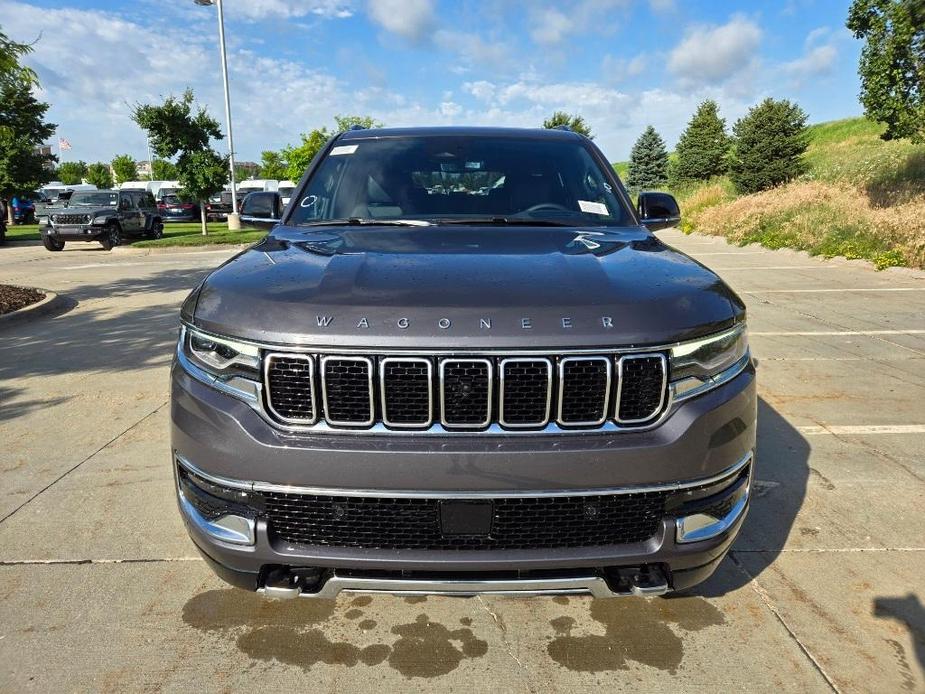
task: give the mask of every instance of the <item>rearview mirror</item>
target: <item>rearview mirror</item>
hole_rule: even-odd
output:
[[[656,192],[643,192],[638,196],[637,209],[641,223],[651,231],[677,226],[681,220],[680,208],[674,196],[666,193]]]
[[[240,214],[241,222],[255,227],[268,229],[276,225],[280,220],[282,207],[280,194],[273,192],[252,192],[247,195],[241,203]]]

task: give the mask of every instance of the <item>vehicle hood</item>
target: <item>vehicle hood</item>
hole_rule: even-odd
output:
[[[117,208],[110,206],[67,206],[63,207],[55,207],[56,211],[68,214],[88,214],[92,216],[95,216],[103,214],[109,214],[117,212]]]
[[[744,305],[716,274],[641,228],[614,230],[534,227],[363,227],[300,229],[278,227],[266,239],[238,255],[211,273],[183,305],[183,319],[211,332],[272,343],[383,348],[491,348],[600,347],[665,344],[721,330],[744,317]]]

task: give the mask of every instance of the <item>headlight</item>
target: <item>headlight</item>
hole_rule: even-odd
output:
[[[749,352],[746,325],[742,323],[733,328],[716,335],[677,345],[670,350],[669,365],[673,392],[675,400],[688,398],[720,385],[736,375],[748,364]]]
[[[108,219],[104,216],[100,216],[92,218],[92,224],[98,225],[102,225],[106,223]],[[87,221],[91,221],[88,216]]]
[[[230,339],[204,333],[189,327],[185,327],[184,331],[186,338],[184,346],[186,354],[201,368],[216,376],[245,372],[256,376],[259,372],[259,349],[255,346],[238,342]]]
[[[57,222],[58,220],[58,215],[51,215],[51,217],[50,217],[53,222]]]

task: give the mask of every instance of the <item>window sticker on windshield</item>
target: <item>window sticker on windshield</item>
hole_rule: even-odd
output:
[[[351,154],[355,153],[359,145],[353,144],[355,145],[343,145],[334,147],[330,152],[330,156],[344,155]]]
[[[587,213],[602,215],[609,215],[609,211],[606,204],[592,201],[579,200],[578,202],[580,210]]]

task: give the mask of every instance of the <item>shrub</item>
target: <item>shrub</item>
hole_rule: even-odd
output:
[[[762,191],[787,182],[803,173],[807,169],[801,155],[807,150],[808,140],[806,125],[807,114],[797,105],[786,100],[778,101],[768,98],[750,110],[746,116],[735,123],[734,130],[735,141],[731,157],[729,175],[737,191],[744,194]]]

